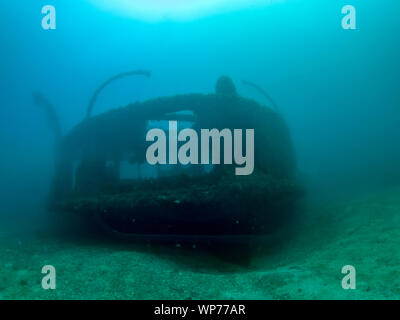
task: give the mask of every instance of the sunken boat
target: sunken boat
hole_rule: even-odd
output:
[[[54,213],[80,215],[105,231],[118,237],[133,239],[152,239],[196,242],[222,239],[232,241],[273,233],[290,220],[303,191],[295,179],[296,165],[294,150],[288,128],[279,110],[239,95],[231,79],[227,77],[220,77],[217,82],[215,92],[208,94],[186,94],[157,98],[142,102],[137,102],[91,117],[91,110],[101,87],[92,98],[86,119],[60,138],[57,146],[55,172],[48,201],[49,209]],[[170,121],[177,121],[182,128],[190,128],[198,132],[203,128],[222,130],[254,129],[254,169],[250,175],[235,175],[237,167],[233,164],[213,163],[206,165],[199,164],[149,165],[146,161],[146,150],[150,143],[146,141],[146,132],[153,126],[161,126]],[[221,149],[228,142],[221,138]]]

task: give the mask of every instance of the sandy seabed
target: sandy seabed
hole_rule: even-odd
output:
[[[204,252],[198,248],[187,248],[173,245],[165,247],[131,244],[112,241],[90,235],[71,235],[72,231],[44,228],[17,231],[4,225],[0,232],[0,299],[400,299],[400,187],[382,192],[339,203],[314,206],[305,210],[296,228],[296,233],[286,239],[279,244],[263,245],[262,250],[253,252],[253,257],[249,260],[240,256],[228,259]],[[53,265],[56,269],[56,290],[43,290],[41,284],[42,277],[41,270],[44,265]],[[341,285],[343,276],[341,272],[343,265],[353,265],[356,269],[356,290],[344,290]]]

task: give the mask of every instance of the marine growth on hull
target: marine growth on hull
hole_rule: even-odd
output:
[[[302,191],[294,179],[296,167],[294,153],[288,128],[279,112],[238,94],[232,81],[227,77],[221,77],[217,82],[215,94],[188,94],[157,98],[142,102],[138,102],[91,117],[91,109],[98,93],[92,98],[87,118],[59,139],[56,161],[56,170],[49,199],[49,205],[52,211],[82,215],[89,218],[109,232],[124,236],[151,237],[214,238],[258,235],[271,233],[287,221],[294,210]],[[235,154],[237,132],[244,133],[240,136],[244,142],[246,129],[253,129],[254,140],[252,169],[245,174],[237,174],[241,167],[231,159],[246,152],[244,147]],[[147,136],[152,128],[160,128],[166,135],[165,157],[155,153],[162,161],[150,163],[146,156],[152,143]],[[213,152],[212,139],[204,142],[203,129],[214,129],[231,135],[221,135],[218,147],[221,155],[217,160],[212,153],[205,156],[201,154],[200,146],[208,146]],[[171,140],[171,124],[178,130],[191,129],[196,134],[196,155],[193,150],[181,149],[187,141]],[[185,159],[191,158],[192,162],[179,161],[180,152]],[[231,154],[224,153],[227,144],[231,144]],[[168,143],[176,143],[176,149],[169,148]]]

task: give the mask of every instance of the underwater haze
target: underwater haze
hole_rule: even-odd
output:
[[[2,147],[0,162],[0,267],[0,299],[400,299],[400,96],[400,45],[398,39],[400,27],[400,2],[393,0],[352,0],[348,1],[286,0],[195,1],[83,0],[2,0],[0,4],[0,140]],[[63,137],[85,119],[89,102],[96,89],[110,77],[133,70],[150,70],[151,77],[126,77],[111,83],[98,95],[92,116],[137,102],[180,94],[214,94],[217,80],[221,76],[230,76],[239,95],[270,107],[271,102],[242,82],[248,80],[263,88],[274,101],[289,130],[296,158],[296,178],[304,189],[301,207],[297,211],[294,229],[283,231],[281,242],[262,245],[262,250],[255,249],[245,266],[192,246],[187,250],[178,243],[156,246],[113,241],[85,229],[74,218],[58,221],[46,207],[54,178],[57,140],[45,110],[35,103],[31,95],[39,91],[53,105],[59,119]],[[43,265],[53,265],[57,270],[57,290],[44,290],[41,285]],[[352,265],[357,271],[357,289],[342,289],[342,266]],[[42,7],[52,5],[56,11],[56,29],[44,30]],[[342,7],[352,5],[356,11],[356,29],[344,29]]]

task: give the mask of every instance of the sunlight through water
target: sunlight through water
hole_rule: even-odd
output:
[[[132,17],[136,19],[153,21],[160,20],[189,20],[204,16],[221,12],[225,12],[233,10],[258,6],[263,6],[283,0],[88,0],[103,9],[113,12],[120,15]]]

